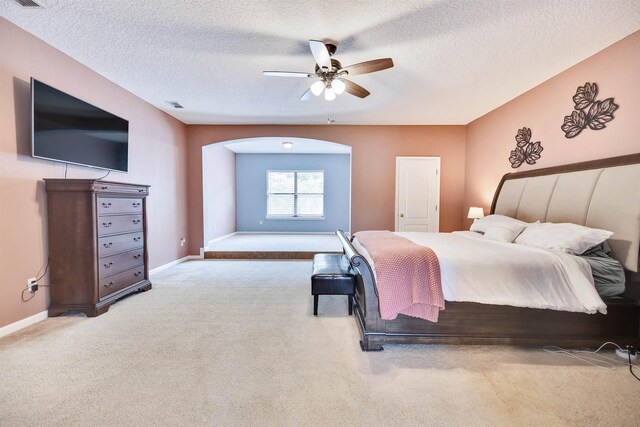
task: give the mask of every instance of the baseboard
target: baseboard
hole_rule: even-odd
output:
[[[198,259],[202,259],[203,257],[202,256],[194,255],[189,255],[182,258],[178,259],[150,270],[149,271],[149,275],[153,275],[183,262],[190,260]]]
[[[201,257],[203,254],[205,250],[206,252],[209,248],[209,245],[210,243],[219,241],[225,239],[234,235],[238,234],[238,232],[233,232],[210,240],[207,242],[207,246],[203,248],[200,248]]]
[[[332,235],[336,233],[334,232],[299,232],[277,231],[239,231],[233,234],[267,234],[290,235]]]
[[[32,325],[48,318],[48,311],[46,310],[41,312],[27,318],[18,321],[0,328],[0,338],[8,335],[18,331]]]
[[[233,232],[222,236],[220,236],[214,239],[209,240],[209,242],[214,242],[222,240],[227,238],[236,234],[238,234],[238,232]]]

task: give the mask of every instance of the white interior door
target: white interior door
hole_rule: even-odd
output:
[[[396,216],[395,227],[396,231],[412,231],[439,232],[440,157],[396,157]]]

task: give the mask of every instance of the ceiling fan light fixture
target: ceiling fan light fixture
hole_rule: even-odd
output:
[[[345,92],[346,87],[345,83],[338,79],[336,79],[332,81],[332,87],[336,95],[339,95]]]
[[[325,95],[325,100],[330,101],[332,101],[336,99],[336,93],[330,84],[328,84],[325,90],[324,97]]]
[[[332,41],[309,40],[309,46],[315,62],[314,72],[270,71],[262,71],[265,76],[310,78],[314,81],[301,96],[299,101],[309,101],[312,96],[320,96],[324,90],[324,100],[333,101],[339,94],[346,93],[362,99],[370,95],[369,91],[347,78],[353,75],[359,75],[372,73],[392,68],[394,64],[392,58],[381,58],[358,63],[343,67],[340,61],[332,57],[336,50],[336,43]]]
[[[322,93],[325,87],[325,85],[323,81],[317,81],[311,85],[310,89],[313,94],[313,95],[318,96]]]

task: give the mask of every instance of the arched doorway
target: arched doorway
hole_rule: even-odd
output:
[[[204,245],[208,246],[209,242],[235,232],[282,233],[333,233],[336,229],[351,230],[351,147],[333,142],[306,138],[282,137],[262,137],[231,140],[207,145],[202,148]]]

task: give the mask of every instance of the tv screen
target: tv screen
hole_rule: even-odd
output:
[[[31,83],[32,109],[32,153],[34,157],[104,169],[124,172],[128,171],[128,121],[114,115],[65,93],[32,78]]]

